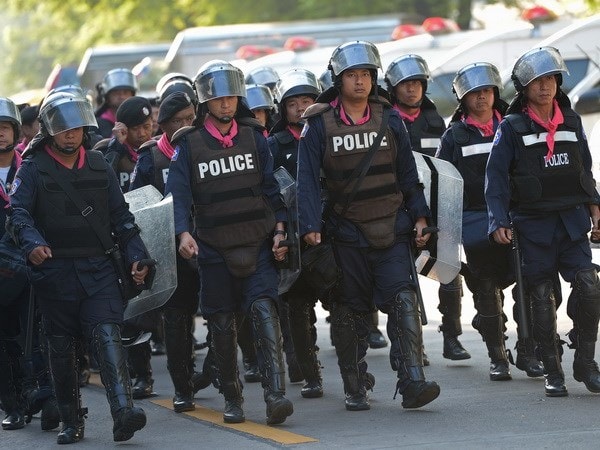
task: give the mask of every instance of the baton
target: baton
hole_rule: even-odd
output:
[[[415,250],[416,247],[413,239],[412,238],[409,248],[410,265],[411,275],[415,284],[416,288],[416,293],[419,306],[420,310],[421,321],[422,325],[427,325],[428,323],[427,317],[425,309],[424,302],[419,282],[417,270],[416,271]],[[439,232],[439,227],[430,226],[426,227],[422,230],[422,235],[429,234],[433,234]]]
[[[529,315],[527,310],[523,285],[523,281],[521,267],[521,253],[516,229],[511,226],[512,234],[512,239],[511,241],[513,256],[515,274],[517,299],[516,299],[519,316],[519,329],[518,336],[519,340],[527,339],[530,337],[529,332],[529,326],[528,319]]]

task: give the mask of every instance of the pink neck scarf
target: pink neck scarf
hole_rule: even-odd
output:
[[[229,131],[226,135],[222,135],[214,123],[212,117],[210,116],[204,121],[204,126],[208,133],[218,141],[219,141],[223,148],[228,148],[233,146],[233,139],[238,133],[238,126],[236,120],[232,120],[232,125]]]
[[[171,160],[174,153],[174,149],[169,141],[167,136],[165,132],[160,138],[157,143],[157,145],[160,151],[170,160]]]
[[[486,137],[493,136],[495,131],[494,130],[494,116],[499,124],[502,118],[500,114],[497,110],[493,110],[493,117],[485,124],[477,121],[470,116],[463,116],[463,119],[467,125],[471,125],[475,127],[480,130],[483,136]]]
[[[289,125],[286,127],[288,130],[292,135],[296,141],[299,141],[301,136],[299,132],[297,132],[294,128]]]
[[[529,115],[532,120],[547,131],[546,143],[547,143],[549,149],[545,157],[547,162],[553,155],[555,142],[554,138],[557,129],[564,121],[564,117],[556,99],[554,99],[553,102],[554,115],[548,122],[544,122],[531,108],[525,107],[524,112]]]
[[[101,114],[100,118],[104,119],[114,124],[115,122],[116,124],[116,116],[115,112],[111,109],[107,109]]]
[[[86,153],[84,147],[80,146],[78,150],[78,161],[75,168],[79,169],[83,168],[83,167],[85,163],[85,157]],[[71,168],[62,163],[54,153],[48,144],[45,147],[45,151],[57,162],[63,166],[69,169],[71,169]]]
[[[137,162],[139,156],[135,148],[126,142],[126,141],[122,143],[125,147],[127,149],[130,160],[134,162]]]
[[[364,114],[362,118],[355,123],[349,118],[345,112],[343,105],[339,100],[339,96],[329,104],[335,109],[339,104],[340,118],[346,125],[361,125],[365,123],[370,120],[370,107],[368,104]]]
[[[421,111],[420,107],[414,115],[410,115],[403,111],[396,105],[395,106],[394,104],[393,109],[397,111],[402,119],[411,123],[415,121],[419,116]]]

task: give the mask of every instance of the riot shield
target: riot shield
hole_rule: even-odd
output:
[[[427,246],[416,259],[417,273],[445,284],[451,282],[458,274],[461,268],[460,253],[460,247],[462,236],[463,180],[459,172],[450,162],[418,153],[413,151],[420,180],[425,186],[424,194],[432,213],[433,224],[439,228],[436,239],[434,235]]]
[[[279,167],[274,171],[274,175],[279,185],[280,190],[280,194],[287,208],[287,239],[279,244],[289,247],[285,262],[277,264],[279,269],[279,281],[278,292],[280,295],[288,291],[292,285],[297,279],[300,273],[300,252],[297,222],[298,213],[297,212],[296,184],[294,179],[284,167]]]
[[[146,246],[151,257],[157,261],[155,278],[151,288],[143,291],[137,296],[130,300],[124,314],[124,318],[128,319],[161,306],[171,297],[177,286],[176,257],[173,200],[171,195],[167,195],[164,199],[161,193],[150,184],[125,194],[125,198],[141,231],[140,235]]]

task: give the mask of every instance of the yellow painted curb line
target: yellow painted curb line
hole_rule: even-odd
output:
[[[223,422],[222,412],[219,412],[197,405],[195,411],[186,412],[182,413],[200,420],[212,423],[221,427],[230,429],[249,434],[264,439],[270,440],[285,445],[301,444],[314,442],[318,442],[318,439],[313,438],[293,433],[273,427],[248,421],[238,424],[228,424]],[[168,399],[159,399],[155,400],[149,400],[153,403],[172,410],[172,400]]]

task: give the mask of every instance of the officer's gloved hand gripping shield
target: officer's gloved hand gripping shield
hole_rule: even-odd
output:
[[[149,253],[156,262],[156,272],[154,280],[150,289],[142,291],[139,295],[130,300],[124,313],[125,320],[164,305],[171,296],[177,287],[176,254],[173,200],[170,194],[163,198],[162,194],[150,184],[124,194],[126,200],[129,204],[130,211],[134,214],[136,223],[141,230],[140,235]]]

